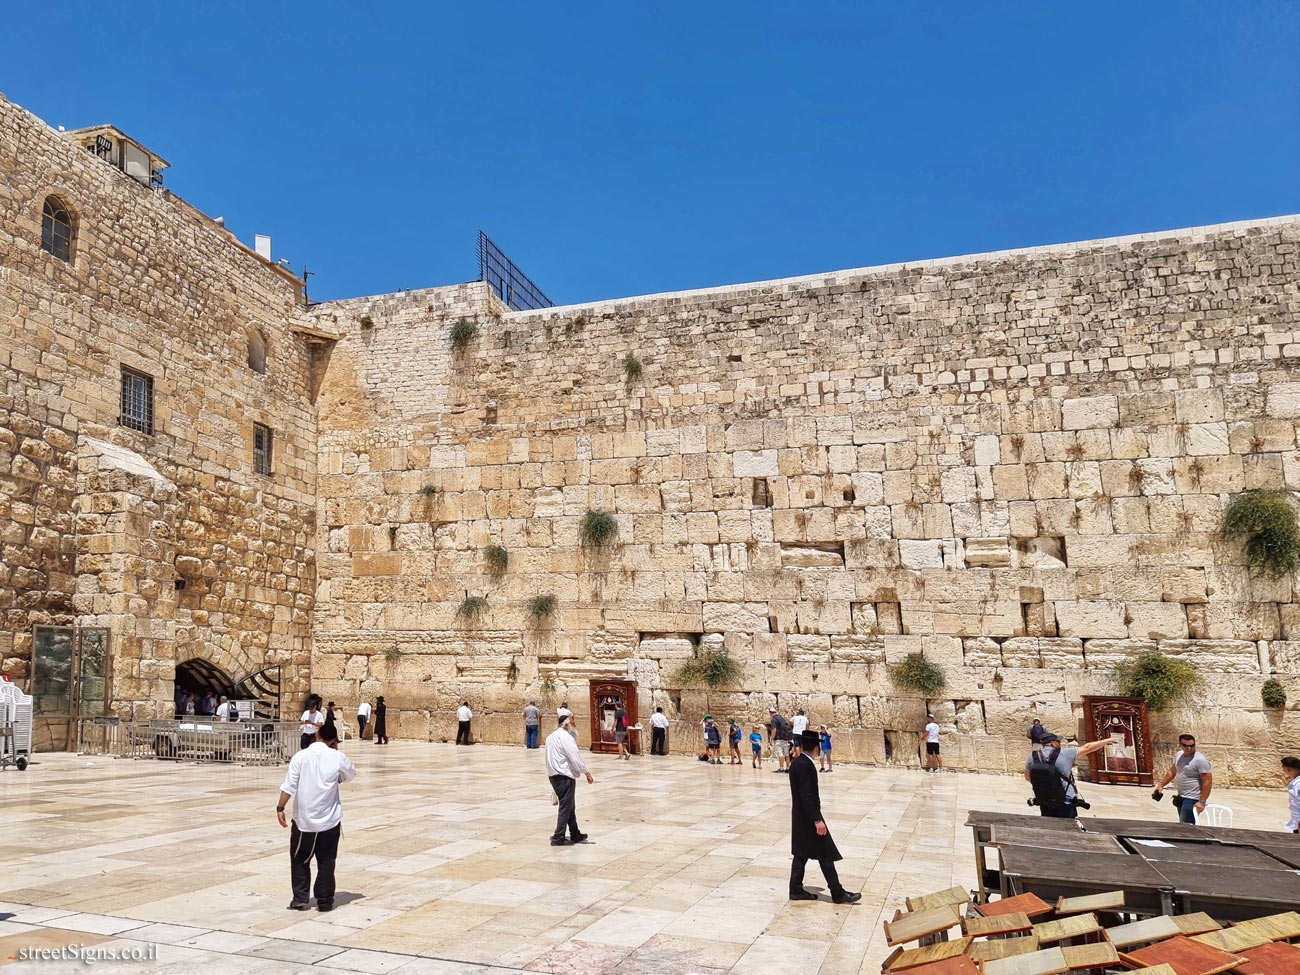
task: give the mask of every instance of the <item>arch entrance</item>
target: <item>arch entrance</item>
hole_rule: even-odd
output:
[[[206,659],[195,657],[177,664],[175,672],[175,694],[176,712],[179,717],[187,711],[186,701],[191,693],[194,697],[194,714],[212,714],[215,710],[215,703],[222,696],[233,699],[235,695],[235,682],[227,673]]]

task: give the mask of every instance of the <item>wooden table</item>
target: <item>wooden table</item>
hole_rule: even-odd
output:
[[[1255,843],[1256,847],[1285,864],[1295,869],[1300,869],[1300,838],[1295,838],[1289,842],[1282,840],[1260,841]]]
[[[1119,948],[1125,948],[1132,945],[1157,941],[1185,933],[1179,927],[1172,917],[1165,915],[1158,915],[1137,921],[1106,929],[1107,938]]]
[[[1212,840],[1216,838],[1210,828],[1182,823],[1176,820],[1138,820],[1096,817],[1079,820],[1086,832],[1108,834],[1123,837],[1135,837],[1152,839],[1183,840],[1193,840],[1197,839]]]
[[[978,886],[976,902],[982,904],[986,902],[990,891],[998,889],[999,884],[996,872],[989,869],[985,849],[991,841],[991,828],[996,825],[1013,826],[1068,832],[1080,832],[1078,821],[1033,815],[973,810],[968,813],[965,825],[972,829]]]
[[[1062,950],[1067,964],[1072,971],[1118,965],[1120,960],[1114,945],[1106,941],[1087,944],[1063,946]]]
[[[1033,926],[1027,914],[1022,911],[1017,911],[989,916],[972,915],[964,918],[962,922],[964,932],[973,937],[1018,933],[1031,930]]]
[[[1121,958],[1125,963],[1135,967],[1167,963],[1173,967],[1178,975],[1213,975],[1230,970],[1246,960],[1243,956],[1223,951],[1210,945],[1203,944],[1181,936],[1129,952],[1121,952]]]
[[[1095,915],[1090,913],[1067,916],[1063,918],[1048,921],[1035,925],[1033,929],[1041,944],[1086,936],[1100,931],[1101,927]]]
[[[991,840],[989,845],[998,846],[1007,845],[1066,850],[1079,852],[1128,853],[1115,836],[1053,829],[995,824],[990,827]]]
[[[1217,843],[1180,843],[1164,847],[1151,847],[1133,843],[1133,850],[1144,858],[1157,864],[1157,870],[1160,862],[1176,861],[1189,862],[1225,869],[1249,868],[1271,870],[1288,870],[1292,868],[1275,858],[1253,847],[1228,845]]]
[[[926,964],[965,954],[974,938],[964,937],[909,949],[897,949],[887,958],[882,967],[882,971],[892,973],[913,969]]]
[[[893,946],[945,931],[959,923],[960,919],[956,906],[948,905],[943,907],[925,911],[905,913],[891,921],[886,921],[883,925],[888,945]]]
[[[1005,893],[1016,894],[1031,890],[1050,900],[1112,891],[1118,887],[1125,889],[1127,907],[1136,914],[1173,914],[1168,882],[1157,869],[1142,858],[1134,855],[1083,853],[1054,850],[1041,850],[1025,847],[1003,847],[999,849]]]
[[[970,901],[970,894],[964,887],[955,886],[946,890],[929,894],[906,898],[906,905],[909,911],[915,912],[933,909],[949,905],[962,905]]]
[[[982,904],[976,905],[976,909],[983,915],[989,917],[1018,912],[1023,913],[1031,918],[1052,911],[1052,907],[1035,893],[1030,892],[1010,897],[1005,897],[998,900]]]
[[[981,962],[1036,951],[1039,947],[1038,938],[1032,934],[1024,936],[974,942],[967,951],[971,958]]]
[[[982,962],[980,968],[983,975],[1058,975],[1069,970],[1069,965],[1061,948],[1054,947]]]
[[[1300,903],[1300,874],[1283,871],[1242,868],[1227,870],[1219,867],[1169,860],[1152,865],[1165,879],[1186,914],[1202,910],[1221,920],[1247,920],[1272,910],[1288,910]]]
[[[1067,914],[1094,911],[1114,911],[1124,907],[1125,901],[1123,890],[1116,890],[1074,897],[1059,897],[1055,908],[1056,914]]]
[[[1233,970],[1244,975],[1294,975],[1300,971],[1300,947],[1282,942],[1272,942],[1265,945],[1243,950],[1239,953],[1249,960]]]

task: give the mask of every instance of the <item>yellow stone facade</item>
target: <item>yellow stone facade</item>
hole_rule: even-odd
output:
[[[480,738],[519,741],[523,703],[568,701],[584,718],[589,679],[635,678],[643,719],[658,705],[672,718],[674,748],[694,749],[702,709],[758,724],[773,704],[832,726],[842,759],[914,761],[927,707],[939,718],[949,766],[1013,771],[1023,762],[1028,719],[1076,732],[1084,695],[1112,691],[1114,665],[1152,646],[1196,664],[1208,682],[1186,706],[1152,717],[1161,754],[1188,727],[1228,782],[1263,781],[1300,741],[1297,710],[1263,708],[1259,685],[1273,675],[1300,701],[1300,614],[1293,583],[1248,572],[1239,545],[1220,539],[1218,516],[1231,495],[1251,487],[1300,487],[1300,219],[1282,218],[522,312],[508,311],[482,282],[303,306],[298,283],[172,195],[133,184],[16,107],[0,101],[6,196],[0,235],[1,470],[8,470],[0,653],[5,671],[24,678],[32,623],[104,621],[115,633],[115,701],[122,710],[169,703],[170,667],[196,654],[235,672],[282,664],[289,710],[309,686],[346,708],[382,692],[395,736],[450,739],[456,704],[469,699]],[[149,438],[115,424],[120,365],[157,377],[159,430]],[[671,673],[699,648],[725,647],[745,668],[740,685],[714,691],[677,686]],[[64,268],[39,249],[41,200],[53,192],[77,209],[75,256]],[[943,666],[948,685],[930,702],[892,686],[887,666],[914,652]],[[579,523],[590,509],[614,515],[618,541],[601,552],[579,545]],[[277,466],[271,479],[252,473],[251,423],[275,429]],[[247,332],[255,324],[270,341],[266,375],[248,369]],[[448,331],[461,318],[477,324],[478,336],[457,352]],[[143,476],[103,443],[148,460],[159,478]],[[555,596],[553,617],[530,618],[529,600]],[[469,597],[486,598],[486,611],[469,619],[458,611]],[[491,545],[509,553],[504,573],[487,565]]]

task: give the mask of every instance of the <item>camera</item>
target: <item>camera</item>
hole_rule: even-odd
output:
[[[1037,806],[1039,803],[1037,797],[1031,797],[1026,800],[1027,805],[1031,807]]]
[[[1079,808],[1087,810],[1091,808],[1091,804],[1081,797],[1076,797],[1074,801],[1074,805]]]

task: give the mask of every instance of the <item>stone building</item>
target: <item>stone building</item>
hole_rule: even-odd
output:
[[[1114,666],[1152,646],[1195,664],[1207,681],[1183,707],[1152,716],[1159,748],[1190,726],[1226,782],[1269,781],[1280,753],[1300,750],[1300,713],[1262,707],[1260,685],[1272,675],[1300,700],[1300,612],[1292,579],[1261,576],[1217,530],[1223,504],[1249,487],[1300,487],[1300,218],[1286,217],[529,311],[510,311],[484,282],[304,305],[298,282],[166,191],[147,189],[16,107],[0,102],[5,199],[0,221],[0,320],[4,325],[0,458],[12,499],[4,510],[3,670],[25,678],[36,623],[104,627],[110,632],[112,709],[166,710],[176,665],[206,659],[231,678],[279,666],[282,708],[293,710],[309,686],[345,707],[383,692],[395,736],[449,739],[458,702],[469,699],[481,738],[517,742],[523,702],[567,699],[584,720],[591,679],[635,679],[642,717],[660,705],[674,721],[674,747],[690,750],[702,709],[757,724],[772,704],[832,725],[842,758],[914,762],[927,708],[943,726],[949,765],[1002,771],[1022,764],[1030,716],[1060,730],[1079,730],[1082,696],[1112,692]],[[694,653],[724,647],[745,669],[741,682],[716,690],[680,686],[673,672]],[[155,378],[156,426],[151,436],[119,424],[123,368]],[[887,666],[916,653],[944,668],[943,699],[926,700],[892,685]],[[54,195],[73,215],[70,263],[41,250],[42,201]],[[589,510],[612,514],[618,538],[602,550],[580,545],[578,528]],[[271,476],[255,471],[253,423],[275,432]],[[252,333],[271,348],[264,374],[249,366]],[[462,319],[477,331],[459,350],[448,333]],[[555,612],[536,614],[533,599],[550,596]]]

